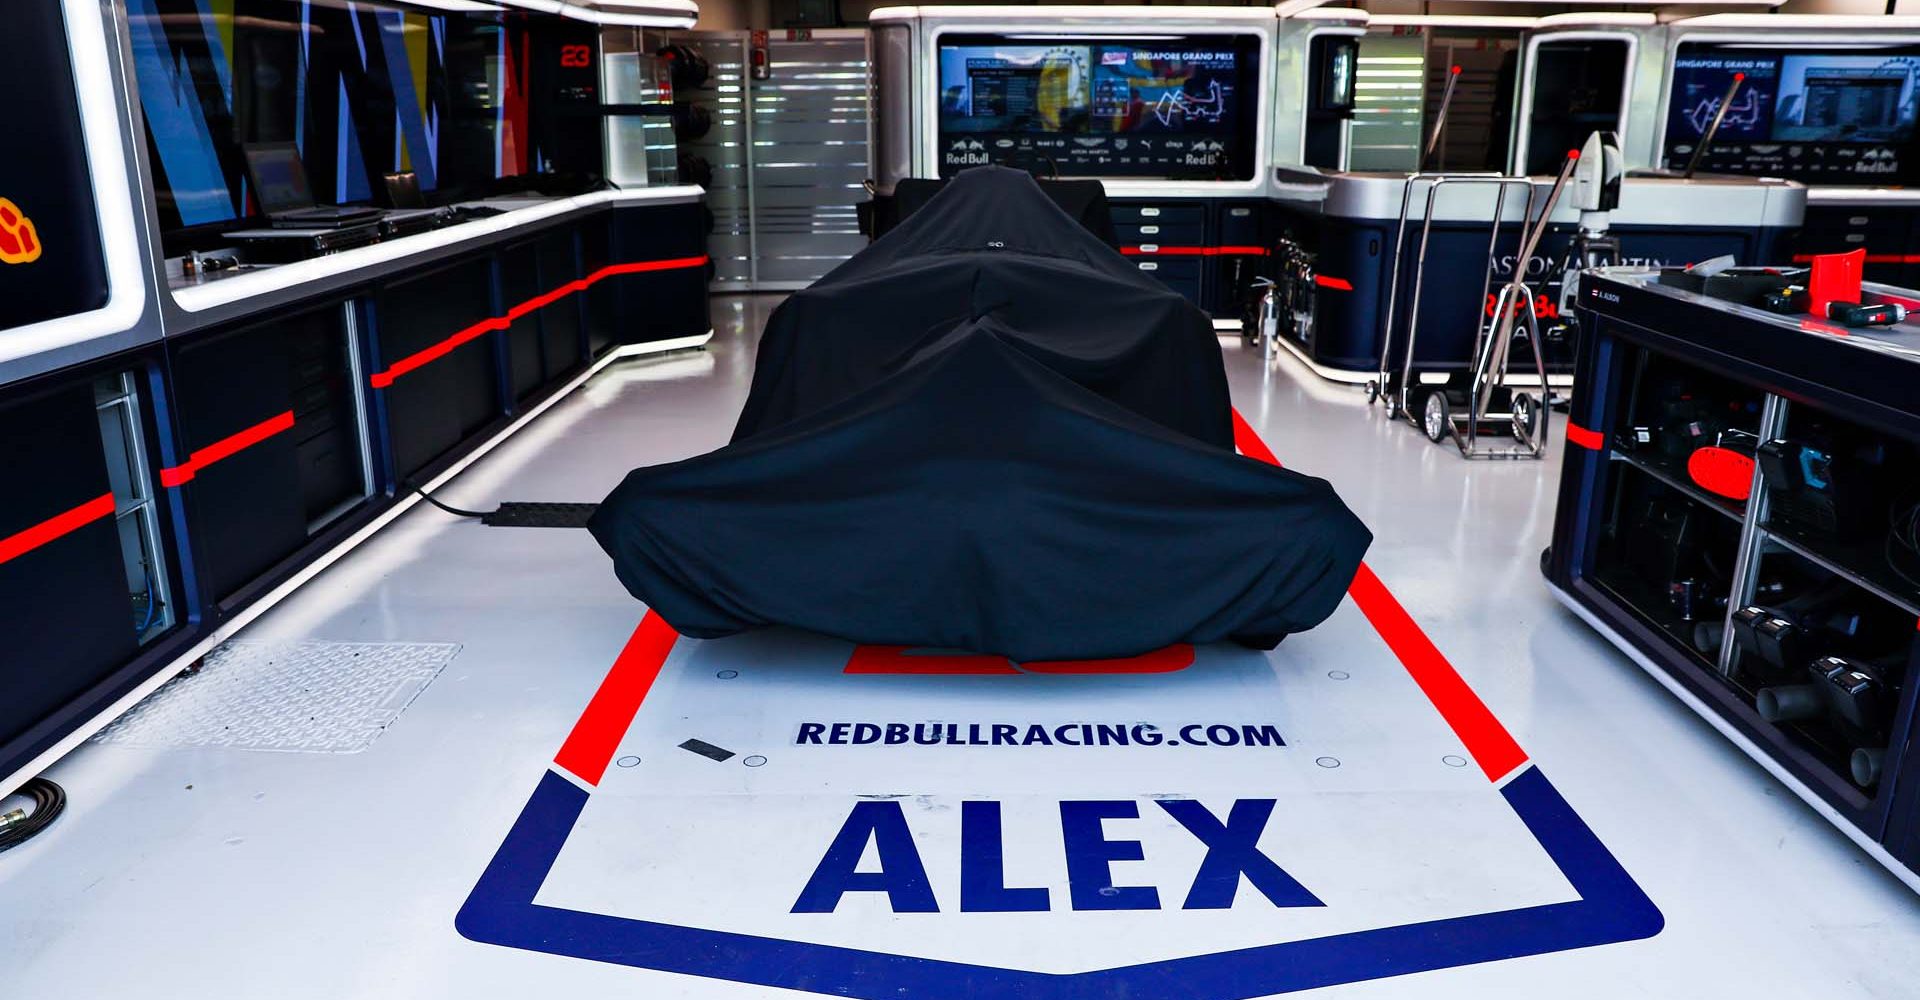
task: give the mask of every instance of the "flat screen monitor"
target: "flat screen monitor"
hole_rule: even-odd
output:
[[[1713,119],[1736,74],[1744,75],[1710,148],[1700,161],[1702,170],[1780,177],[1827,185],[1879,185],[1912,183],[1920,172],[1920,158],[1913,155],[1916,115],[1916,71],[1920,69],[1920,46],[1823,51],[1807,46],[1781,47],[1692,43],[1681,46],[1676,58],[1665,135],[1665,166],[1684,169]]]
[[[950,176],[969,166],[991,163],[1030,168],[1045,175],[1200,180],[1249,180],[1255,176],[1260,41],[1254,34],[1211,34],[1128,38],[1003,35],[944,36],[939,43],[938,148],[941,176]]]

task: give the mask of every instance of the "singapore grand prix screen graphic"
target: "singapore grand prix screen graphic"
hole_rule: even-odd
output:
[[[1908,183],[1916,162],[1911,153],[1916,117],[1916,73],[1920,68],[1920,47],[1896,46],[1869,52],[1831,52],[1692,44],[1682,46],[1676,60],[1666,128],[1666,166],[1684,169],[1714,118],[1737,74],[1742,77],[1709,150],[1700,160],[1702,170],[1765,175],[1828,184]]]
[[[983,36],[943,39],[939,51],[939,147],[943,177],[975,164],[1002,163],[1065,176],[1111,176],[1195,179],[1244,179],[1251,178],[1258,46],[1253,36],[1223,36],[1141,39],[1052,39]]]

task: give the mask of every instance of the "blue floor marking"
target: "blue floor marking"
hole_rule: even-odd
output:
[[[704,929],[542,906],[533,902],[589,798],[588,793],[550,770],[540,782],[455,919],[458,933],[476,942],[652,970],[871,1000],[999,1000],[1102,1000],[1130,996],[1236,1000],[1647,938],[1661,932],[1665,918],[1541,772],[1531,764],[1499,791],[1581,898],[1572,901],[1451,918],[1074,974],[1035,973]]]

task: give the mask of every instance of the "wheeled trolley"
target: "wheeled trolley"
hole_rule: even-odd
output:
[[[1546,230],[1553,208],[1578,156],[1571,154],[1542,202],[1532,177],[1490,174],[1420,173],[1408,177],[1395,235],[1386,321],[1377,377],[1367,384],[1368,401],[1384,403],[1390,417],[1406,417],[1437,443],[1452,438],[1465,458],[1538,458],[1546,440],[1548,377],[1536,293],[1526,282],[1524,262],[1531,260]],[[1487,303],[1483,317],[1476,319],[1474,344],[1469,358],[1424,365],[1416,352],[1432,224],[1443,188],[1489,188],[1492,197],[1480,302]],[[1494,273],[1502,229],[1513,203],[1520,204],[1520,243],[1510,277],[1495,290]],[[1402,336],[1397,336],[1401,320],[1400,297],[1410,216],[1417,187],[1426,191]],[[1514,446],[1495,446],[1482,441],[1487,434],[1511,435]],[[1515,349],[1521,350],[1519,367],[1515,366]]]

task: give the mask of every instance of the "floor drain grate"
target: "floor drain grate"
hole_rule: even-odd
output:
[[[212,747],[286,752],[351,753],[365,750],[397,719],[461,648],[455,643],[304,641],[272,643],[230,642],[207,654],[203,670],[173,679],[92,739],[101,744],[167,748]]]

